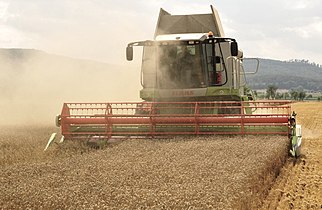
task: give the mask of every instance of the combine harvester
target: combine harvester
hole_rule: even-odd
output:
[[[64,103],[61,114],[56,117],[56,125],[61,127],[62,137],[61,142],[68,140],[104,141],[117,138],[166,138],[178,135],[257,135],[280,134],[290,138],[291,154],[296,157],[300,155],[301,136],[301,125],[296,125],[295,112],[291,113],[291,101],[254,101],[251,93],[246,94],[246,88],[245,75],[256,73],[259,65],[258,59],[254,59],[257,66],[254,72],[245,72],[242,63],[246,60],[235,39],[225,37],[219,16],[216,10],[211,6],[212,14],[184,15],[172,15],[161,8],[155,34],[153,40],[141,41],[129,43],[126,49],[127,60],[133,60],[133,47],[142,46],[143,50],[141,73],[141,84],[143,88],[140,92],[140,97],[145,101],[134,103],[123,102],[113,103]],[[54,141],[56,134],[52,134],[45,149]]]

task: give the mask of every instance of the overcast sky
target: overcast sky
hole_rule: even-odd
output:
[[[128,42],[148,39],[152,39],[160,7],[173,14],[209,13],[210,9],[209,5],[213,4],[219,12],[226,36],[236,38],[246,57],[253,57],[270,58],[283,60],[296,59],[305,59],[322,64],[322,0],[316,0],[224,0],[219,1],[201,0],[178,0],[174,1],[166,0],[125,0],[121,1],[103,0],[0,0],[0,48],[30,48],[43,50],[47,52],[80,58],[92,59],[110,63],[125,62],[125,47]]]

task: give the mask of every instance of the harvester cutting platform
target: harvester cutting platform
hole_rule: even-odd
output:
[[[258,64],[252,73],[244,70],[242,63],[246,60],[235,39],[225,37],[219,16],[216,10],[211,6],[212,13],[208,14],[188,15],[172,15],[161,8],[155,34],[154,39],[129,43],[126,49],[127,60],[133,60],[133,47],[143,46],[143,54],[141,72],[141,81],[142,89],[139,93],[144,102],[130,103],[125,102],[111,103],[64,103],[61,114],[56,117],[56,125],[61,127],[62,135],[61,142],[68,140],[104,141],[116,138],[159,138],[180,135],[198,135],[235,134],[239,135],[258,134],[279,134],[287,136],[290,140],[291,154],[295,156],[300,156],[301,134],[301,125],[296,125],[295,114],[291,112],[291,101],[255,101],[251,92],[247,92],[245,78],[247,74],[257,73],[259,63],[257,59],[252,59]],[[55,140],[55,133],[50,138],[45,149]]]

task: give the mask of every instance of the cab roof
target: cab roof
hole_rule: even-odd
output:
[[[156,36],[155,40],[158,41],[174,41],[178,40],[183,41],[193,40],[204,41],[206,38],[207,40],[208,34],[206,33],[186,33],[184,34],[168,34],[160,35]]]

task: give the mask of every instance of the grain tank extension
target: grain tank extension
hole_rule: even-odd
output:
[[[246,86],[245,78],[248,74],[257,73],[259,63],[257,59],[253,59],[257,66],[252,72],[244,70],[242,63],[246,60],[235,39],[226,37],[216,10],[211,6],[211,14],[183,15],[172,15],[161,8],[153,40],[139,41],[129,43],[126,49],[126,56],[129,61],[133,60],[134,48],[143,47],[141,74],[141,85],[140,96],[143,102],[91,103],[64,103],[61,114],[56,117],[56,124],[61,127],[62,135],[61,143],[65,140],[108,140],[114,138],[153,138],[170,137],[178,135],[199,135],[234,134],[240,135],[255,134],[279,134],[287,136],[292,141],[291,148],[291,154],[298,157],[301,140],[300,126],[295,124],[295,113],[291,112],[290,101],[255,101],[251,91]],[[53,135],[47,146],[55,139],[55,135]]]

